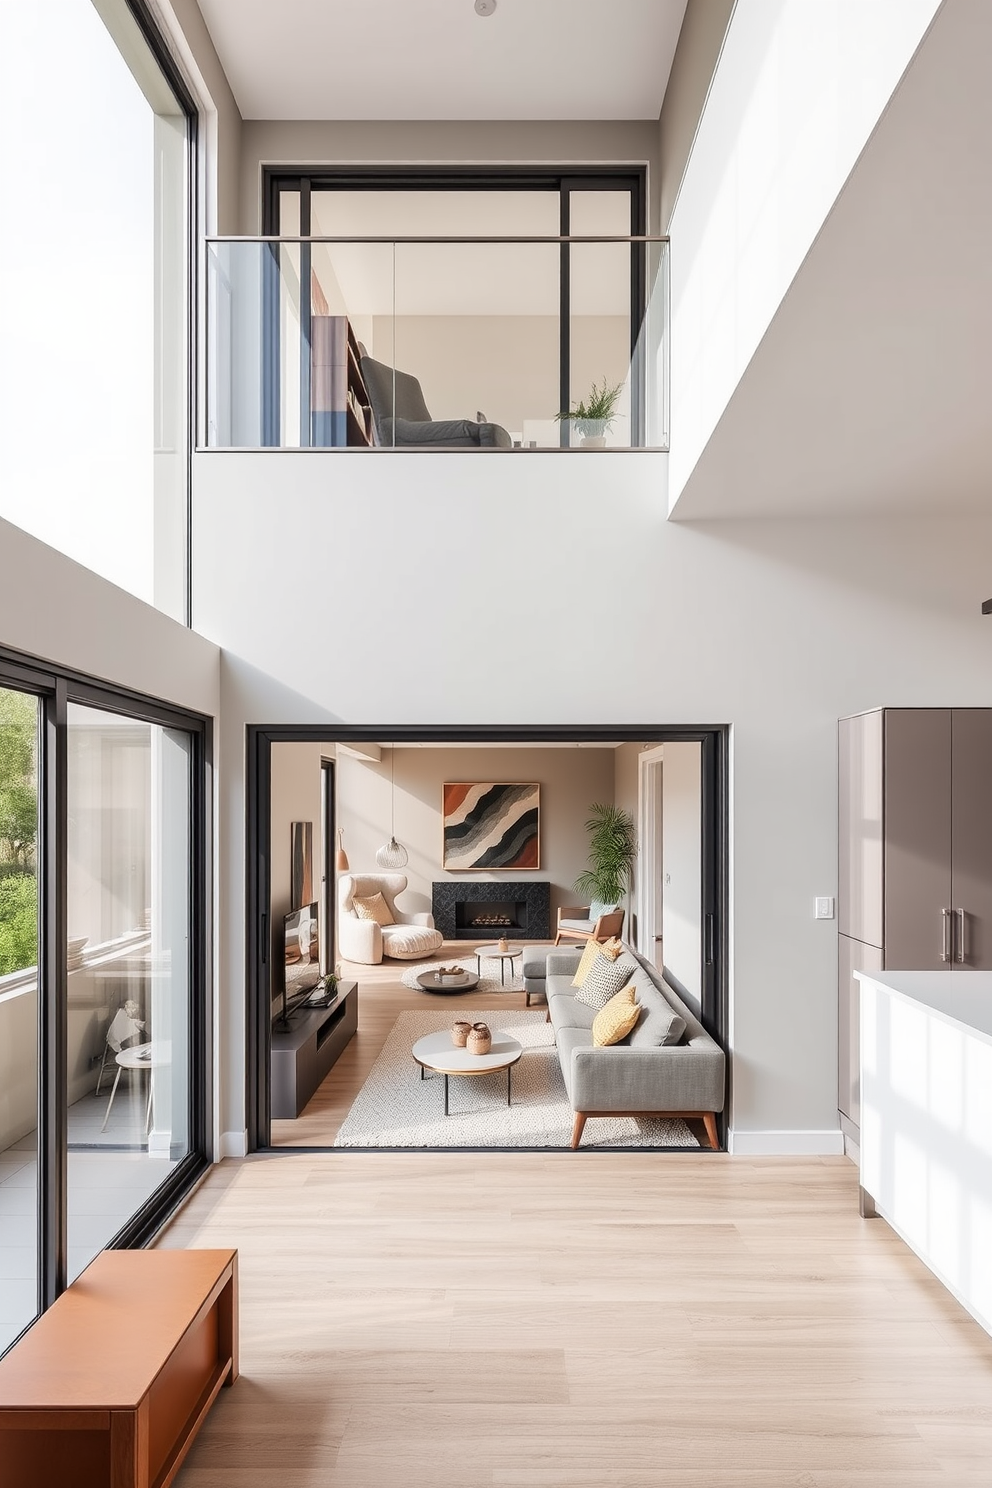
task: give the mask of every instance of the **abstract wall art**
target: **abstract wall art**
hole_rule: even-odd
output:
[[[532,783],[445,782],[442,788],[443,849],[442,868],[452,872],[486,869],[538,869],[540,865],[540,785]]]

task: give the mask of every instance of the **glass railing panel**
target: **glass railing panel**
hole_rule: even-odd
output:
[[[206,445],[211,448],[342,448],[465,449],[666,448],[668,435],[667,244],[660,239],[548,239],[272,240],[213,240],[208,244]]]
[[[314,241],[303,250],[310,255],[311,317],[308,330],[311,372],[310,399],[310,443],[313,448],[370,447],[378,441],[363,364],[367,360],[392,367],[394,360],[395,249],[392,243]]]
[[[398,243],[396,253],[395,349],[397,377],[381,420],[382,442],[408,448],[461,449],[557,446],[560,369],[559,288],[559,245],[555,242]]]

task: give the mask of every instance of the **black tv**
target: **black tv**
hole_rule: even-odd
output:
[[[318,904],[314,902],[284,916],[282,1009],[279,1021],[286,1022],[291,1012],[302,1004],[321,984]]]

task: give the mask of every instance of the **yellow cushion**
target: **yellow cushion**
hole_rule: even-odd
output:
[[[396,923],[380,891],[368,897],[354,897],[352,902],[357,917],[361,920],[374,922],[382,926],[388,926]]]
[[[601,943],[601,951],[611,960],[616,960],[624,950],[623,942],[619,939],[614,937]]]
[[[597,942],[591,940],[586,942],[583,952],[571,985],[575,987],[582,987],[593,965],[604,953],[602,945]]]
[[[635,999],[635,987],[627,986],[619,991],[596,1015],[592,1025],[593,1043],[595,1047],[605,1047],[618,1043],[632,1031],[638,1020],[640,1008]]]

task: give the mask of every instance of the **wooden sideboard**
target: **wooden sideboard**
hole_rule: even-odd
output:
[[[104,1251],[38,1320],[0,1362],[0,1488],[168,1488],[221,1387],[233,1384],[238,1372],[237,1252],[233,1250]]]

